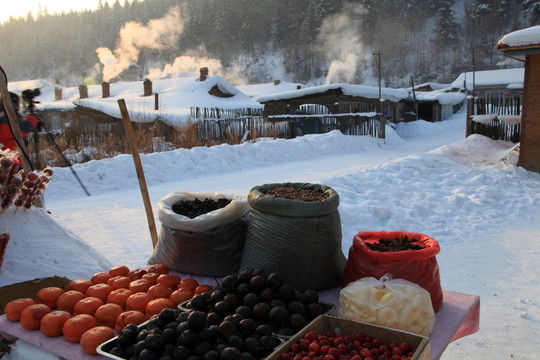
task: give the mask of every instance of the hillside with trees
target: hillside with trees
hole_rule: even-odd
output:
[[[94,82],[166,77],[197,74],[200,67],[209,66],[210,75],[219,74],[235,84],[269,82],[277,79],[294,82],[317,84],[328,82],[376,84],[380,57],[383,86],[401,87],[429,81],[447,83],[455,79],[460,72],[524,66],[518,62],[504,58],[496,49],[497,41],[506,33],[540,23],[540,3],[532,0],[409,0],[405,1],[383,0],[294,0],[138,0],[117,2],[112,5],[101,3],[96,11],[50,14],[44,6],[38,14],[29,13],[25,18],[12,18],[0,25],[0,61],[11,81],[41,78],[67,86],[75,86],[83,81]]]

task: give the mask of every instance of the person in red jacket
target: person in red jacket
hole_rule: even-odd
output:
[[[9,149],[17,152],[17,145],[13,135],[11,129],[4,106],[2,99],[0,98],[0,149],[5,150]],[[22,136],[26,144],[28,140],[28,135],[36,129],[38,125],[38,119],[34,116],[29,116],[25,119],[23,119],[19,112],[20,100],[19,96],[11,91],[10,94],[11,100],[18,119],[18,123],[21,131]]]

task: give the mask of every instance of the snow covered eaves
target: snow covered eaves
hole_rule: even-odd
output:
[[[375,99],[379,99],[379,89],[380,88],[362,85],[356,85],[340,83],[326,85],[316,86],[291,91],[287,91],[268,95],[259,96],[256,100],[260,103],[264,103],[272,101],[295,99],[310,95],[322,94],[330,90],[340,90],[343,94],[348,96]],[[405,89],[401,89],[381,88],[381,97],[392,102],[397,102],[409,98],[409,92]]]
[[[466,94],[462,92],[450,91],[450,87],[445,89],[438,90],[427,92],[415,92],[415,97],[417,101],[438,101],[440,105],[457,105],[461,103],[466,100]],[[412,97],[412,91],[411,93],[411,99]]]
[[[540,25],[538,25],[509,33],[503,36],[499,41],[497,46],[497,50],[504,51],[521,49],[530,48],[540,48]]]
[[[291,83],[282,81],[278,83],[280,84],[271,83],[255,84],[237,85],[236,88],[248,96],[255,99],[261,96],[290,91],[296,90],[303,85],[299,83]]]
[[[489,114],[485,114],[483,115],[472,115],[471,117],[472,121],[484,124],[489,124],[497,120],[502,122],[503,124],[508,126],[513,125],[521,124],[521,115],[509,115]]]
[[[455,89],[459,89],[464,88],[464,84],[469,92],[473,90],[473,79],[475,87],[502,87],[506,88],[510,83],[515,85],[520,84],[523,86],[524,78],[524,68],[515,68],[513,69],[487,70],[483,71],[470,72],[462,73],[452,82],[451,87]]]

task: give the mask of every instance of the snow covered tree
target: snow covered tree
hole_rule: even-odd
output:
[[[437,13],[435,29],[434,30],[434,38],[435,46],[439,51],[447,47],[458,47],[458,38],[460,30],[460,26],[457,21],[455,15],[455,11],[453,10],[454,0],[444,0],[439,2],[439,8]]]

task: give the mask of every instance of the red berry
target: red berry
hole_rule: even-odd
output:
[[[328,354],[324,356],[323,360],[335,360],[335,357],[332,355]]]
[[[378,348],[382,345],[382,343],[381,339],[378,338],[374,338],[371,343],[372,343],[372,346]]]
[[[333,357],[337,358],[341,355],[339,350],[336,348],[330,348],[328,352],[328,355],[332,355]]]
[[[309,344],[308,349],[310,352],[314,352],[315,354],[319,354],[321,348],[319,344],[315,342],[311,342],[313,343]]]
[[[410,349],[410,345],[408,343],[404,342],[400,344],[399,347],[400,348],[402,349],[404,353],[407,353]]]
[[[317,333],[315,331],[311,331],[307,333],[306,333],[304,337],[306,339],[310,341],[310,342],[314,341],[317,337]]]
[[[307,350],[310,344],[310,340],[306,339],[307,338],[303,338],[298,341],[301,350]]]
[[[357,355],[352,356],[350,360],[362,360],[362,358],[359,354],[355,354]]]
[[[401,360],[401,356],[397,355],[394,355],[389,359],[394,360]]]
[[[330,346],[328,345],[324,345],[320,344],[322,345],[320,348],[320,353],[324,355],[328,354],[329,350],[330,350]]]
[[[364,358],[368,357],[372,355],[370,349],[368,348],[362,348],[360,351],[360,355],[363,359]]]
[[[284,353],[280,355],[280,360],[290,360],[290,356],[289,353]]]
[[[300,349],[300,345],[296,343],[297,344],[292,344],[290,348],[290,351],[294,353],[298,353]]]

